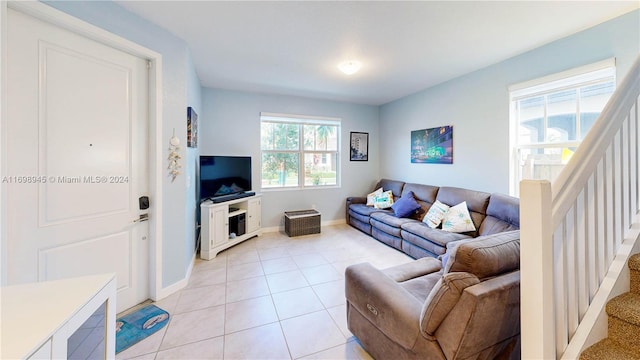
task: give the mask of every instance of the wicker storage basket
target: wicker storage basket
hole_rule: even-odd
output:
[[[287,235],[291,237],[312,234],[316,234],[321,232],[321,228],[320,224],[321,220],[321,214],[316,210],[302,210],[298,211],[285,211],[285,231]]]

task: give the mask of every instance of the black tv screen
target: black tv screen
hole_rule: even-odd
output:
[[[200,200],[211,199],[222,196],[243,193],[252,189],[251,166],[251,157],[247,156],[203,156],[200,156]]]

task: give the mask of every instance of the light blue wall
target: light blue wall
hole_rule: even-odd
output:
[[[169,32],[109,1],[53,1],[46,4],[157,52],[162,55],[163,67],[162,75],[163,95],[162,139],[167,141],[162,155],[164,167],[168,153],[168,142],[174,131],[182,144],[180,154],[185,161],[192,160],[195,155],[186,156],[186,110],[188,102],[200,108],[199,87],[186,43]],[[183,172],[174,183],[167,175],[163,179],[162,188],[163,204],[161,224],[162,228],[162,283],[165,287],[184,279],[193,253],[193,219],[185,214],[186,205],[193,206],[195,200],[185,189],[190,191],[187,184],[188,178],[192,184],[195,177],[194,166],[183,164]],[[154,199],[150,199],[152,206]]]
[[[384,105],[380,109],[380,132],[384,137],[381,154],[381,176],[408,181],[439,185],[457,186],[492,192],[509,193],[509,100],[508,89],[510,85],[537,78],[616,56],[618,81],[625,75],[640,52],[640,11],[635,11],[605,23],[499,63]],[[410,131],[436,127],[442,125],[453,125],[454,161],[453,165],[410,164]]]
[[[185,171],[186,195],[185,203],[186,208],[185,215],[186,232],[185,253],[185,263],[189,265],[195,251],[197,236],[196,227],[198,222],[196,218],[197,199],[196,184],[197,179],[196,172],[199,155],[199,148],[186,148]],[[200,82],[198,77],[191,57],[191,53],[187,51],[187,94],[187,106],[191,106],[200,119],[202,111],[202,96]],[[186,135],[185,137],[185,147],[186,145]]]
[[[361,196],[374,186],[379,176],[379,156],[378,107],[296,97],[260,94],[205,88],[203,92],[203,108],[200,139],[201,143],[200,151],[201,155],[223,155],[252,156],[253,178],[253,188],[259,193],[260,145],[260,113],[264,112],[333,117],[342,118],[341,137],[341,156],[342,186],[338,188],[297,191],[263,191],[262,212],[263,227],[271,227],[280,226],[285,210],[309,209],[313,204],[322,214],[322,221],[344,219],[344,208],[345,198],[349,196]],[[349,162],[349,135],[351,131],[370,133],[369,162]]]

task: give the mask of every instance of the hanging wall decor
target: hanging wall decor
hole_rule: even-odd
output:
[[[175,128],[173,134],[173,135],[170,139],[169,143],[170,143],[169,149],[168,164],[169,175],[173,183],[177,177],[180,173],[180,167],[181,169],[180,161],[181,157],[178,153],[180,149],[179,144],[180,146],[180,141],[175,135]]]
[[[197,114],[192,107],[188,107],[187,112],[187,147],[197,148],[197,118],[198,118]]]
[[[369,134],[362,132],[350,132],[350,161],[368,161],[368,142]]]
[[[452,137],[453,131],[453,126],[442,126],[440,127],[411,131],[411,163],[453,164],[453,141]]]

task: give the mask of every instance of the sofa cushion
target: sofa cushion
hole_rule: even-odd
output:
[[[497,193],[493,193],[490,198],[486,213],[486,217],[479,229],[479,235],[486,235],[515,230],[518,230],[520,226],[519,221],[519,199],[514,197]]]
[[[480,281],[475,275],[463,272],[454,272],[443,275],[433,287],[424,303],[421,314],[420,321],[421,332],[432,337],[442,322],[459,300],[463,290],[470,286],[478,284]]]
[[[395,236],[400,237],[401,226],[406,223],[416,222],[416,220],[405,218],[399,218],[395,216],[391,212],[387,211],[388,212],[380,212],[372,213],[370,217],[370,223],[375,227],[387,233]]]
[[[422,222],[413,221],[411,222],[407,222],[401,225],[402,230],[414,234],[425,241],[429,241],[441,247],[446,247],[446,244],[452,241],[472,238],[467,234],[447,232],[437,229],[432,229]],[[422,244],[417,243],[410,238],[402,236],[407,240],[419,246]],[[439,253],[445,252],[443,251]]]
[[[450,206],[444,204],[437,200],[433,204],[429,209],[422,221],[430,227],[434,229],[438,227],[441,223],[446,214],[450,207]]]
[[[424,303],[433,287],[434,287],[442,276],[442,272],[438,271],[433,273],[399,282],[399,285],[416,298],[422,304]]]
[[[422,220],[424,216],[432,205],[436,200],[437,192],[438,194],[439,187],[435,186],[419,184],[411,183],[407,183],[403,188],[403,194],[409,191],[412,191],[417,202],[422,208],[416,213],[411,217],[418,220]]]
[[[383,193],[383,188],[381,187],[369,194],[367,196],[366,206],[373,206],[374,204],[375,198]]]
[[[435,202],[439,187],[435,186],[419,184],[411,183],[406,183],[403,189],[403,195],[411,190],[413,192],[416,199],[420,201],[427,202],[431,204]]]
[[[390,210],[377,209],[372,207],[367,206],[364,204],[352,204],[349,206],[350,214],[350,215],[357,214],[368,217],[367,218],[367,222],[368,222],[368,218],[372,213],[381,212],[390,212]]]
[[[376,188],[382,187],[384,191],[391,190],[394,196],[394,198],[398,198],[402,196],[402,193],[405,182],[395,180],[385,179],[381,179],[379,183],[377,184]]]
[[[395,216],[402,218],[407,217],[415,213],[421,207],[414,198],[414,194],[411,190],[407,192],[403,193],[402,197],[391,206],[394,212]]]
[[[442,269],[441,262],[434,258],[424,258],[387,268],[381,271],[384,273],[396,282],[402,282],[428,274],[438,272]]]
[[[444,215],[442,221],[442,230],[450,232],[461,233],[475,231],[476,229],[470,216],[467,206],[466,201],[463,202],[454,206],[450,207],[448,211]]]
[[[486,212],[491,194],[484,192],[472,190],[453,187],[441,187],[438,192],[437,200],[449,206],[454,206],[466,200],[469,212],[476,229],[478,229],[486,217]],[[477,230],[469,233],[470,236],[474,237],[478,236]]]
[[[502,274],[519,269],[520,251],[520,234],[519,230],[494,235],[462,242],[454,248],[448,260],[444,269],[444,273],[457,272],[468,272],[473,274],[481,280],[490,277]]]

